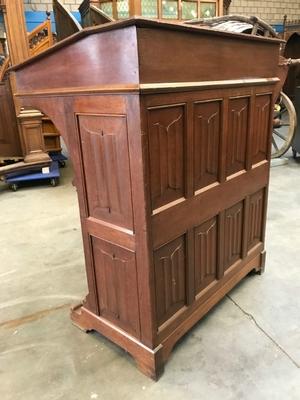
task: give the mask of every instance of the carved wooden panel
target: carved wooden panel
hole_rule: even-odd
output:
[[[135,254],[125,249],[107,242],[102,241],[92,237],[92,242],[94,258],[99,307],[101,316],[111,321],[118,326],[124,329],[138,338],[140,334],[138,296],[137,287],[137,278]]]
[[[195,294],[199,293],[202,290],[215,280],[217,276],[217,217],[215,217],[195,228],[194,232],[195,248]]]
[[[267,94],[265,95],[257,95],[255,99],[255,103],[253,123],[254,123],[253,131],[251,136],[252,144],[252,164],[254,164],[266,159],[267,159],[268,147],[268,139],[270,132],[270,115],[271,99],[271,95]]]
[[[79,125],[87,193],[87,197],[90,216],[129,228],[133,227],[132,216],[131,186],[127,136],[126,118],[122,116],[100,116],[82,115],[78,117],[79,119]]]
[[[224,270],[230,267],[233,263],[242,258],[242,247],[243,215],[243,202],[240,202],[225,211],[225,215],[224,240]]]
[[[262,240],[263,220],[264,200],[264,188],[250,196],[249,207],[248,227],[247,248],[249,250],[258,243]]]
[[[227,139],[226,162],[226,177],[241,170],[245,169],[248,130],[249,106],[249,97],[244,98],[234,98],[229,100],[228,130]]]
[[[205,102],[194,104],[194,190],[197,190],[210,184],[218,180],[219,156],[219,145],[221,129],[220,121],[221,122],[221,101],[212,101],[210,102]]]
[[[148,125],[149,143],[150,173],[152,208],[154,209],[184,196],[184,148],[185,120],[185,108],[182,104],[177,106],[167,106],[148,109]]]
[[[187,268],[186,263],[186,249],[185,236],[182,236],[156,250],[154,254],[155,274],[156,307],[158,326],[168,319],[182,307],[186,304],[186,272]]]

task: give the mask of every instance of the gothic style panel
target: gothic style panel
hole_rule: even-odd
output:
[[[90,216],[132,229],[133,224],[132,219],[131,184],[130,180],[128,146],[127,137],[126,117],[122,116],[100,116],[82,115],[78,117],[79,119],[79,124],[86,185],[89,211]]]
[[[264,200],[264,188],[258,192],[250,196],[249,207],[248,230],[247,245],[247,249],[249,250],[258,243],[262,241],[263,218]]]
[[[217,217],[215,217],[195,228],[194,234],[195,240],[195,294],[197,294],[215,280],[217,276]]]
[[[229,100],[228,130],[227,140],[226,163],[226,177],[241,170],[245,169],[248,129],[249,123],[248,124],[249,115],[249,97],[244,98],[234,98]]]
[[[242,239],[243,217],[243,202],[239,202],[239,203],[230,208],[225,211],[224,244],[224,270],[230,267],[233,263],[242,258]]]
[[[184,142],[185,120],[185,108],[182,104],[177,106],[171,106],[159,107],[148,109],[148,123],[149,145],[151,190],[152,210],[184,196]]]
[[[186,301],[186,263],[186,251],[185,236],[182,236],[167,244],[155,251],[154,255],[155,271],[156,308],[158,326],[159,326],[185,305]]]
[[[213,101],[209,102],[205,102],[194,104],[194,190],[197,190],[210,184],[218,180],[219,156],[219,145],[221,128],[220,123],[221,105],[221,101]]]
[[[270,133],[270,115],[271,99],[271,95],[268,94],[264,95],[257,95],[255,99],[255,103],[254,118],[253,120],[254,124],[253,131],[251,136],[252,144],[252,164],[255,164],[263,160],[267,159],[268,147],[268,137]]]
[[[140,337],[139,314],[137,283],[137,278],[135,253],[129,251],[112,244],[93,237],[92,240],[97,288],[100,313],[100,316],[109,320],[121,328],[125,329],[129,333],[137,337]]]

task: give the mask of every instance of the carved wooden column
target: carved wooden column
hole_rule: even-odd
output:
[[[3,13],[10,59],[12,65],[18,64],[30,57],[30,52],[26,27],[24,12],[23,0],[0,0],[0,9]],[[19,103],[14,95],[14,101],[16,112],[18,118],[19,132],[25,161],[32,161],[33,157],[35,161],[40,161],[49,160],[49,155],[44,151],[42,137],[42,115],[39,111],[33,110],[27,111],[25,112],[21,110]],[[15,94],[15,88],[16,86],[14,73],[10,73],[10,78],[12,93]]]

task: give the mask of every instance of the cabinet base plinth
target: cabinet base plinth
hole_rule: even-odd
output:
[[[244,262],[228,280],[205,301],[201,303],[167,336],[153,349],[146,346],[137,339],[103,318],[93,313],[86,308],[84,304],[80,304],[71,310],[71,318],[74,324],[82,330],[86,332],[94,330],[98,332],[128,352],[135,360],[139,370],[152,379],[157,380],[163,372],[164,368],[164,364],[167,360],[173,348],[179,339],[185,334],[216,304],[240,281],[250,272],[261,273],[264,271],[265,259],[265,252],[261,251]]]
[[[151,349],[144,345],[135,338],[129,335],[124,331],[111,324],[102,318],[92,313],[81,304],[71,309],[71,319],[74,325],[80,329],[86,332],[94,330],[98,332],[121,347],[131,355],[135,359],[138,369],[144,374],[154,380],[157,380],[163,372],[164,368],[164,364],[162,346],[158,346],[154,349]]]

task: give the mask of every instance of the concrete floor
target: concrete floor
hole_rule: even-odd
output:
[[[9,191],[4,184],[0,183],[0,217],[1,223],[0,246],[0,400],[83,400],[87,399],[110,400],[164,399],[243,400],[300,400],[300,164],[291,159],[287,165],[272,168],[267,235],[267,256],[266,273],[262,276],[249,276],[183,338],[173,351],[162,378],[156,383],[145,377],[137,370],[131,357],[109,341],[95,333],[86,335],[72,325],[69,319],[69,308],[86,294],[86,285],[76,193],[71,184],[71,168],[62,169],[61,185],[56,188],[45,186],[22,189],[15,193]]]

